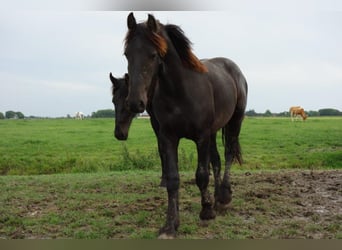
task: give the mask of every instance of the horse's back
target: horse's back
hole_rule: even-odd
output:
[[[221,57],[215,57],[217,58],[207,59],[203,60],[203,62],[208,68],[209,73],[211,77],[214,77],[216,81],[215,82],[219,83],[223,82],[224,85],[227,85],[227,79],[229,79],[229,77],[233,78],[236,87],[238,91],[242,91],[246,93],[247,95],[247,82],[242,72],[237,64],[233,61],[227,58]]]
[[[221,127],[229,121],[235,112],[239,111],[243,115],[246,107],[247,97],[247,82],[239,67],[230,59],[221,57],[216,58],[201,60],[208,69],[208,77],[213,89],[215,108],[215,114],[216,120],[214,124],[214,130]],[[222,120],[217,118],[222,117]]]
[[[213,58],[205,61],[204,63],[209,69],[210,78],[214,86],[216,86],[220,89],[229,88],[230,92],[235,92],[231,90],[236,88],[237,98],[240,99],[246,99],[248,89],[247,82],[242,72],[237,64],[230,59],[221,57],[216,57],[218,58]]]

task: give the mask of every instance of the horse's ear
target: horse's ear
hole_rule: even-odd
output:
[[[136,21],[135,17],[134,16],[132,11],[128,16],[127,19],[127,25],[129,30],[133,30],[135,29],[137,24]]]
[[[148,15],[147,25],[150,31],[155,32],[157,31],[158,25],[157,27],[157,22],[154,17],[153,15],[149,14]]]
[[[118,80],[119,79],[117,79],[113,76],[111,72],[110,71],[109,77],[112,83],[114,88],[117,88],[118,86],[118,82],[119,84]]]

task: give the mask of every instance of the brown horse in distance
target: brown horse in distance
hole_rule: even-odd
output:
[[[299,106],[292,106],[289,111],[291,116],[292,121],[294,121],[294,117],[301,116],[303,120],[306,120],[308,116],[306,114],[303,108]]]

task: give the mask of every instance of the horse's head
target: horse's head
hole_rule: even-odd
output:
[[[148,16],[147,22],[137,24],[132,12],[130,13],[127,19],[128,30],[125,41],[125,49],[124,53],[128,62],[129,86],[129,90],[127,98],[127,105],[131,112],[139,113],[143,112],[146,108],[149,90],[152,83],[157,76],[159,67],[161,63],[161,58],[166,54],[167,48],[167,43],[161,34],[161,24],[151,15]]]
[[[114,105],[115,111],[115,128],[114,133],[115,137],[119,140],[126,140],[128,136],[128,131],[131,123],[136,114],[131,112],[126,105],[126,100],[128,93],[128,82],[129,78],[127,73],[124,78],[115,78],[110,72],[110,79],[112,83],[112,101]]]

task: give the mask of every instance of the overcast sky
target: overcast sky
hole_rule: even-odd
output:
[[[207,58],[219,56],[230,58],[238,64],[246,77],[249,85],[249,93],[247,110],[253,109],[258,112],[264,112],[268,109],[274,112],[287,111],[291,105],[301,105],[307,110],[316,110],[327,107],[342,110],[342,5],[337,1],[306,1],[288,6],[269,5],[269,1],[264,0],[252,8],[244,8],[245,1],[237,1],[233,7],[222,7],[222,11],[189,11],[172,12],[164,11],[146,11],[134,12],[138,21],[145,21],[148,13],[152,13],[163,23],[179,24],[188,38],[192,41],[195,54],[200,58]],[[20,111],[27,115],[57,117],[81,111],[87,115],[96,110],[112,108],[111,97],[111,84],[108,77],[109,72],[121,77],[127,70],[127,63],[123,55],[123,40],[127,30],[126,19],[130,11],[101,11],[107,9],[102,6],[85,11],[80,7],[71,5],[61,8],[39,5],[34,8],[29,6],[14,6],[4,3],[0,12],[0,112],[5,112],[9,110]]]

